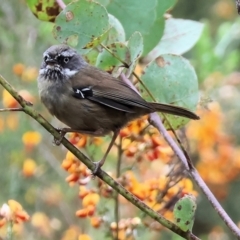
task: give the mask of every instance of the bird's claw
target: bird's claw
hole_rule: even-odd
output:
[[[92,171],[92,175],[95,176],[96,176],[96,175],[101,168],[103,164],[102,165],[102,161],[97,161],[99,162],[93,162],[95,166],[94,170]]]
[[[54,137],[53,142],[55,145],[59,146],[61,143],[66,133],[61,129],[56,128],[56,129],[59,133],[60,134],[60,138],[56,139],[58,138]]]

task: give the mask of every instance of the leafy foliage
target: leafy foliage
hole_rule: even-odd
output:
[[[36,85],[37,70],[44,50],[52,44],[64,42],[77,48],[91,64],[112,72],[117,76],[121,70],[130,76],[133,71],[143,80],[148,89],[157,101],[178,104],[194,110],[198,100],[198,81],[194,70],[186,58],[190,58],[199,78],[200,87],[207,97],[219,100],[220,104],[208,104],[206,97],[201,99],[201,105],[210,110],[197,110],[202,120],[189,123],[186,133],[188,137],[193,160],[204,179],[211,187],[218,198],[224,201],[234,219],[239,219],[238,191],[240,168],[238,122],[239,96],[238,75],[239,65],[238,34],[239,22],[234,20],[235,6],[232,11],[230,1],[215,1],[216,5],[208,1],[202,1],[201,6],[205,3],[211,14],[208,19],[216,16],[226,22],[222,24],[205,20],[205,27],[199,22],[185,19],[166,17],[165,12],[169,12],[176,3],[176,0],[150,0],[146,6],[146,1],[111,1],[107,0],[74,2],[64,1],[68,6],[61,12],[55,1],[41,0],[26,0],[29,10],[24,4],[9,0],[0,5],[1,34],[0,55],[2,62],[0,67],[1,71],[19,91],[20,95],[32,102],[42,115],[57,125],[42,107],[37,96]],[[14,239],[25,239],[71,239],[114,239],[118,233],[119,239],[155,239],[176,239],[177,236],[165,231],[154,221],[144,216],[122,198],[118,197],[119,217],[116,223],[116,193],[99,179],[92,180],[90,171],[70,154],[59,148],[53,147],[49,136],[30,119],[21,113],[0,113],[0,149],[1,155],[0,168],[1,192],[0,201],[2,206],[5,201],[12,208],[9,213],[24,221],[28,219],[25,209],[31,217],[28,224],[14,224]],[[182,176],[183,171],[174,159],[171,149],[153,128],[149,128],[145,117],[132,123],[122,130],[116,144],[121,150],[120,174],[115,174],[119,148],[113,149],[104,168],[128,190],[151,207],[174,222],[173,205],[185,193],[197,195],[190,180]],[[200,196],[194,228],[201,238],[224,237],[234,238],[223,227],[205,200]],[[98,160],[102,155],[110,138],[93,138],[71,133],[69,140],[93,159]],[[175,7],[174,11],[188,11],[190,15],[202,10],[200,17],[207,13],[206,8],[194,8],[196,1],[190,1],[183,7]],[[18,107],[17,102],[5,91],[1,91],[1,108]],[[171,123],[177,128],[187,123],[184,119],[172,117]],[[6,233],[5,222],[0,219],[0,236],[4,238]],[[151,97],[144,91],[143,97],[152,101]],[[162,66],[161,59],[172,64]],[[24,206],[9,200],[13,198],[20,202]],[[131,66],[123,70],[124,62]],[[31,16],[30,9],[38,19]],[[191,53],[186,53],[196,44]],[[185,57],[177,56],[186,52]],[[62,167],[58,162],[63,158]],[[133,77],[133,83],[138,81]],[[62,180],[66,177],[66,183]]]

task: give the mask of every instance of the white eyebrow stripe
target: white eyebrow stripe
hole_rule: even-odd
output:
[[[46,57],[50,58],[49,54],[45,52],[44,51],[43,57],[48,56]]]
[[[61,54],[59,54],[60,56],[67,57],[72,57],[76,54],[74,52],[70,52],[65,51],[61,52]]]

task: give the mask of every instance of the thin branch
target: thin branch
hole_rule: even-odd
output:
[[[151,217],[155,220],[160,223],[164,226],[180,236],[188,240],[195,240],[200,239],[190,232],[185,232],[181,230],[178,226],[166,219],[161,215],[153,210],[131,193],[128,191],[120,184],[112,178],[105,172],[100,169],[96,175],[115,190],[134,205]],[[15,98],[22,107],[24,112],[34,119],[56,138],[59,138],[60,136],[59,132],[48,122],[37,112],[31,107],[30,107],[28,102],[23,99],[4,78],[0,74],[0,84]],[[62,143],[67,149],[71,152],[83,163],[92,171],[95,169],[95,166],[91,160],[80,151],[65,138],[63,138]]]
[[[100,44],[103,48],[111,54],[111,55],[122,63],[123,63],[124,67],[128,68],[131,66],[126,62],[124,61],[120,58],[113,52],[108,48],[105,45],[101,44]],[[147,87],[144,83],[134,71],[133,70],[133,75],[135,76],[138,81],[139,82],[140,82],[143,87],[148,94],[153,100],[154,102],[155,100],[153,96]]]
[[[165,128],[158,114],[156,112],[151,114],[149,120],[150,124],[154,126],[155,128],[159,130],[159,131],[162,135],[164,138],[168,143],[173,150],[174,152],[181,161],[185,167],[185,169],[189,171],[190,169],[186,158],[184,154],[176,143]]]
[[[118,234],[119,228],[119,197],[117,192],[116,191],[115,200],[115,208],[114,212],[115,214],[116,230],[116,235],[115,239],[118,240],[119,232]],[[121,170],[121,163],[123,150],[122,149],[122,139],[120,136],[120,140],[118,146],[118,154],[117,163],[116,174],[116,178],[117,180],[120,176]]]
[[[157,114],[158,113],[154,113],[150,114],[150,120],[151,124],[157,128],[162,134],[165,139],[171,147],[175,153],[182,162],[186,169],[187,169],[188,173],[202,191],[205,195],[214,208],[221,218],[233,233],[235,235],[240,239],[240,230],[237,226],[228,215],[219,203],[208,187],[199,174],[196,169],[192,166],[189,169],[188,161],[185,155],[171,137],[170,135],[164,127],[164,126],[160,118]]]
[[[64,9],[66,6],[66,4],[62,1],[64,0],[56,0],[56,1],[60,8]]]
[[[7,108],[5,109],[0,109],[0,112],[4,112],[15,111],[24,111],[23,108]]]
[[[192,162],[190,158],[187,153],[183,152],[181,148],[177,145],[165,128],[158,114],[156,112],[150,114],[149,121],[163,136],[179,159],[180,159],[188,173],[198,186],[203,192],[206,196],[209,201],[217,212],[221,218],[233,233],[235,235],[240,239],[240,230],[237,226],[228,215],[219,203],[208,187],[202,179],[195,168],[193,167]],[[134,85],[126,78],[124,74],[121,75],[123,81],[124,81],[129,84],[129,86],[133,88],[136,92],[136,89]]]

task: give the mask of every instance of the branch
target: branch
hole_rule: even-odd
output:
[[[238,11],[238,14],[240,14],[240,0],[235,0],[236,4],[236,7]]]
[[[23,111],[23,108],[7,108],[5,109],[0,109],[0,112],[5,112],[18,111]]]
[[[56,0],[57,3],[61,9],[64,9],[66,6],[64,2],[62,1],[64,0]]]
[[[198,238],[190,232],[185,232],[181,230],[178,226],[166,219],[161,215],[153,210],[131,193],[125,189],[122,185],[117,182],[112,178],[105,172],[103,170],[99,170],[96,175],[115,190],[121,195],[149,216],[164,226],[180,236],[186,239],[191,240],[198,240]],[[41,125],[50,133],[56,138],[58,139],[60,136],[59,132],[48,122],[37,112],[30,106],[28,102],[23,99],[4,78],[0,74],[0,84],[13,96],[22,107],[23,111],[35,120]],[[82,162],[91,170],[95,170],[95,166],[90,159],[86,156],[73,145],[65,138],[63,138],[62,143],[67,149],[71,152]]]
[[[240,230],[237,226],[228,215],[219,203],[213,194],[208,187],[192,164],[186,157],[184,153],[172,138],[168,132],[165,128],[158,114],[156,112],[151,114],[150,113],[149,121],[162,135],[164,138],[168,143],[174,152],[181,161],[188,173],[202,191],[219,215],[221,219],[222,219],[232,232],[235,235],[240,239]],[[131,82],[124,74],[121,74],[121,79],[125,82],[132,88],[136,91],[137,91],[135,87]]]

